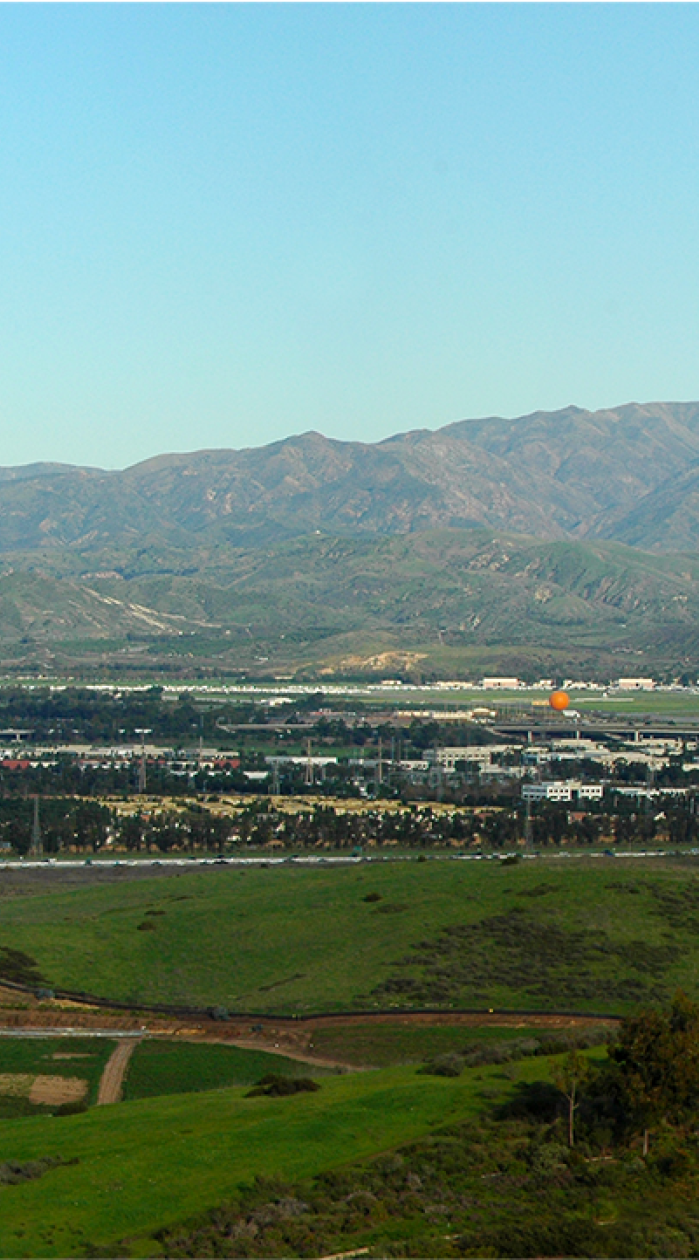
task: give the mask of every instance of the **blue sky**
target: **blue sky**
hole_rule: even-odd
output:
[[[535,409],[699,398],[699,93],[699,7],[694,4],[255,4],[0,5],[0,465],[49,459],[119,468],[164,451],[257,445],[313,428],[336,438],[374,441],[398,431],[488,414],[519,415]]]

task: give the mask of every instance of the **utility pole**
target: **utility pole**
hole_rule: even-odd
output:
[[[378,745],[377,779],[377,785],[380,787],[383,781],[383,749],[382,738],[379,736]]]
[[[314,780],[313,776],[312,747],[312,742],[310,737],[307,742],[307,756],[305,776],[305,784],[308,786],[312,785]]]

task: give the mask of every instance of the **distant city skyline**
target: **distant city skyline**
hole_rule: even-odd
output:
[[[260,445],[311,429],[342,440],[376,441],[398,432],[480,416],[699,398],[699,259],[695,223],[699,176],[699,109],[695,87],[699,18],[695,4],[164,4],[152,5],[0,5],[0,417],[3,466],[48,460],[118,469],[163,452]]]

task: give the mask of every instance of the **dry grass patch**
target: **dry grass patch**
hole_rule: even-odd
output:
[[[59,1105],[84,1101],[88,1087],[87,1081],[80,1078],[49,1075],[35,1075],[24,1073],[0,1073],[0,1095],[7,1097],[25,1097],[32,1105]]]
[[[86,1098],[88,1087],[88,1082],[80,1078],[45,1075],[35,1077],[29,1093],[29,1101],[34,1105],[60,1105],[81,1102]]]

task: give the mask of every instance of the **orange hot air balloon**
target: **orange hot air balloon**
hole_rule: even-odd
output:
[[[556,690],[549,696],[549,704],[551,708],[558,712],[562,712],[569,707],[570,701],[569,695],[564,690]]]

